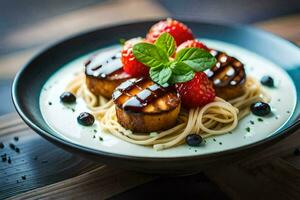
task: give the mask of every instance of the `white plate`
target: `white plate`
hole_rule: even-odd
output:
[[[79,113],[85,111],[90,112],[81,98],[77,99],[76,105],[67,107],[60,103],[59,97],[75,74],[83,70],[83,64],[92,53],[81,57],[69,63],[53,75],[46,83],[40,96],[40,104],[42,115],[49,126],[56,132],[57,136],[76,144],[106,152],[124,155],[140,157],[152,157],[156,158],[161,157],[168,158],[207,154],[236,148],[259,141],[276,133],[290,118],[295,108],[297,100],[295,87],[287,73],[278,66],[262,57],[245,49],[231,44],[213,40],[201,39],[209,47],[224,51],[237,58],[245,64],[246,71],[248,76],[250,75],[254,77],[258,80],[264,75],[271,75],[275,80],[276,88],[264,88],[271,97],[272,116],[263,118],[263,122],[258,122],[258,117],[251,114],[240,121],[238,127],[230,134],[208,138],[205,144],[199,147],[190,147],[185,145],[161,151],[157,151],[150,147],[141,146],[125,142],[101,130],[97,122],[91,127],[84,127],[79,125],[76,120]],[[103,59],[110,56],[112,52],[114,52],[121,46],[113,46],[97,51],[103,54]],[[246,131],[246,127],[250,127],[250,132]],[[103,139],[103,141],[98,140],[100,135]],[[255,124],[249,123],[251,119]]]

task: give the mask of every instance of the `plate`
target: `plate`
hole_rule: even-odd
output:
[[[88,110],[82,99],[78,99],[77,103],[72,107],[66,107],[60,103],[59,96],[64,90],[67,84],[78,72],[82,71],[83,64],[89,56],[95,53],[101,53],[104,59],[120,49],[118,42],[120,38],[130,38],[144,35],[152,24],[157,21],[144,21],[104,28],[78,35],[60,42],[45,50],[30,61],[18,74],[13,85],[13,98],[17,111],[27,124],[42,136],[61,147],[72,152],[104,163],[123,167],[129,169],[158,174],[184,174],[196,172],[208,167],[225,162],[230,162],[242,155],[254,153],[280,140],[290,134],[300,126],[297,117],[300,111],[296,96],[300,94],[300,51],[298,47],[291,43],[276,36],[251,27],[241,26],[228,26],[188,21],[184,21],[193,31],[194,35],[210,47],[225,51],[229,54],[241,60],[245,65],[247,74],[258,80],[264,75],[270,75],[275,78],[276,88],[264,88],[271,97],[272,116],[266,118],[262,121],[252,114],[240,121],[239,125],[232,133],[206,139],[205,144],[199,147],[190,147],[185,145],[161,151],[156,151],[150,147],[139,146],[125,142],[103,131],[97,122],[91,127],[82,127],[77,124],[76,119],[79,113]],[[98,136],[102,137],[104,141],[98,141]]]

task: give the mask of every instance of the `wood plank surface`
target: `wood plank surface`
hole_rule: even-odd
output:
[[[0,199],[8,197],[15,199],[33,199],[50,198],[54,199],[65,198],[91,198],[104,199],[157,178],[153,176],[145,175],[104,166],[75,156],[57,148],[34,133],[24,124],[16,114],[11,114],[0,119],[0,141],[6,146],[0,150],[0,155],[7,154],[7,160],[0,163]],[[300,132],[298,132],[283,141],[266,149],[255,156],[244,158],[236,164],[206,171],[207,176],[217,184],[227,194],[233,199],[300,199],[300,156],[294,154],[295,149],[300,146]],[[168,13],[151,1],[145,1],[132,0],[111,2],[96,8],[88,8],[84,11],[69,14],[60,18],[51,19],[44,25],[39,24],[31,30],[26,29],[9,37],[7,41],[13,41],[15,45],[25,45],[29,37],[38,37],[40,33],[49,27],[49,35],[36,41],[32,47],[46,40],[50,40],[62,34],[66,35],[95,27],[132,19],[139,19],[146,17],[166,16]],[[300,42],[300,15],[271,20],[267,22],[254,24],[259,27],[275,33],[295,42]],[[8,66],[9,70],[0,68],[0,74],[13,75],[20,65],[38,49],[33,49],[0,59],[0,66]],[[123,13],[124,6],[139,12]],[[8,146],[10,142],[20,149],[20,153]],[[54,29],[58,23],[65,29],[60,30]],[[118,17],[111,13],[121,13]],[[7,162],[9,156],[11,160],[11,165]],[[22,32],[23,40],[19,39]],[[13,138],[17,136],[19,140]],[[65,23],[59,22],[65,20]]]
[[[139,174],[135,172],[126,171],[106,166],[101,166],[99,167],[77,176],[69,179],[27,192],[11,198],[12,199],[40,199],[47,198],[51,197],[51,199],[65,199],[66,197],[69,199],[106,199],[114,195],[125,191],[138,185],[143,184],[149,181],[154,179],[155,177],[149,175]]]
[[[20,118],[14,113],[0,118],[0,141],[5,147],[0,149],[0,200],[12,196],[13,199],[39,199],[49,197],[56,199],[67,197],[79,199],[82,198],[104,199],[156,178],[156,177],[108,167],[74,155],[58,148],[41,137],[24,124]],[[15,151],[18,147],[19,152]],[[7,159],[3,160],[4,156]]]
[[[300,199],[300,156],[294,154],[295,149],[299,147],[300,135],[300,131],[297,132],[283,141],[273,146],[269,147],[253,156],[242,159],[236,164],[222,167],[222,169],[211,169],[205,172],[208,177],[220,186],[221,189],[233,199],[266,199],[270,198],[277,199]]]

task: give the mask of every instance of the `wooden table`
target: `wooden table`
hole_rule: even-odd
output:
[[[14,112],[0,118],[0,140],[4,145],[3,150],[0,143],[0,156],[6,154],[0,158],[6,161],[0,163],[0,198],[26,199],[31,198],[37,199],[44,198],[86,198],[105,199],[121,193],[142,184],[158,179],[158,177],[126,171],[95,163],[68,153],[54,146],[29,129]],[[300,151],[294,150],[300,146],[300,130],[274,146],[268,147],[260,153],[250,157],[244,158],[230,165],[208,170],[204,172],[206,176],[221,188],[226,195],[218,197],[223,199],[229,197],[233,199],[300,199]],[[55,18],[17,34],[11,36],[12,41],[19,42],[26,42],[27,38],[35,37],[39,38],[37,42],[59,38],[72,33],[117,22],[145,18],[167,16],[168,12],[152,2],[146,1],[131,0],[129,1],[118,1],[114,3],[108,3],[99,7],[90,8]],[[300,44],[300,14],[272,20],[256,24],[256,26],[275,33]],[[12,66],[0,69],[0,74],[8,75],[15,73],[17,67],[40,48],[33,48],[16,54],[0,58],[0,66]],[[37,37],[46,29],[49,34],[44,38]],[[137,10],[141,12],[122,12],[125,6],[129,11]],[[54,29],[58,25],[65,26],[62,30]],[[201,174],[192,179],[204,179]],[[187,178],[182,182],[191,180]],[[118,17],[113,13],[119,13]],[[202,188],[192,188],[201,190]]]

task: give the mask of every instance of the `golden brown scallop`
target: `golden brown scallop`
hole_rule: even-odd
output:
[[[210,50],[211,54],[216,57],[217,61],[216,65],[210,69],[206,70],[205,72],[209,78],[213,83],[217,96],[227,100],[240,96],[244,93],[245,89],[246,75],[243,63],[233,57],[229,56],[225,53],[220,51],[214,50]]]
[[[100,95],[110,99],[115,88],[123,82],[131,78],[129,74],[125,73],[122,68],[122,62],[121,64],[119,53],[117,54],[105,59],[101,58],[101,55],[96,55],[86,62],[85,66],[86,84],[88,88],[92,93],[96,95]]]
[[[152,81],[144,78],[138,79],[130,79],[123,83],[117,87],[113,94],[113,99],[116,106],[116,113],[118,121],[122,126],[134,132],[144,133],[149,132],[158,131],[168,129],[172,127],[176,124],[177,119],[180,109],[180,99],[177,94],[174,88],[164,88],[160,86]]]

